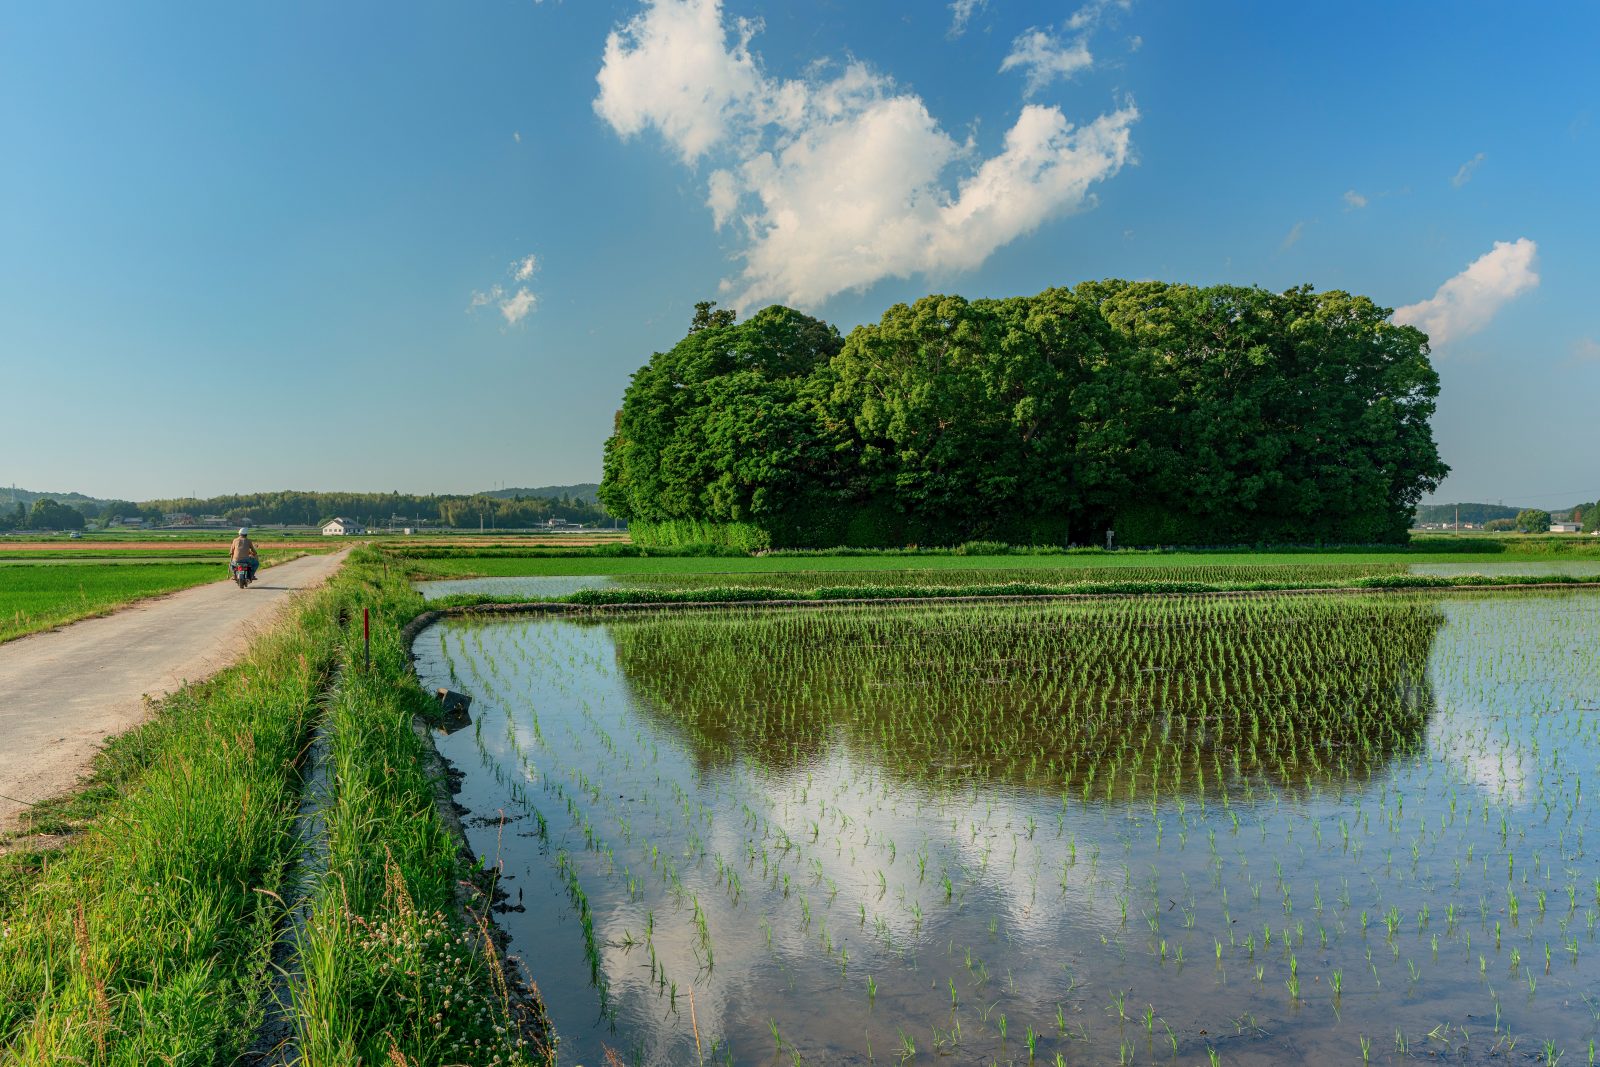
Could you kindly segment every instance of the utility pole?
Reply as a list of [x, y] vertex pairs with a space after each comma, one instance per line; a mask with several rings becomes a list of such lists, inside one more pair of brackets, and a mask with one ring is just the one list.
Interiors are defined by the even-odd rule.
[[1458, 535], [1460, 528], [1459, 511], [1459, 503], [1457, 503], [1455, 507], [1455, 531]]

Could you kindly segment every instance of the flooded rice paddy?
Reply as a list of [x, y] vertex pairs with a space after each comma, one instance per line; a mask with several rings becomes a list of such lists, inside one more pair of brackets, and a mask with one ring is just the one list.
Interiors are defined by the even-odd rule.
[[504, 872], [502, 923], [544, 994], [569, 1064], [628, 1063], [1106, 1063], [1345, 1064], [1442, 1055], [1452, 1062], [1591, 1062], [1600, 1014], [1600, 865], [1587, 850], [1600, 745], [1600, 593], [1123, 601], [1051, 605], [872, 607], [443, 622], [416, 641], [423, 683], [472, 693], [474, 725], [438, 741], [461, 772], [473, 849]]
[[415, 583], [426, 601], [457, 595], [467, 594], [526, 598], [530, 600], [552, 599], [591, 589], [606, 589], [618, 586], [615, 578], [602, 575], [584, 576], [549, 576], [499, 577], [437, 580]]

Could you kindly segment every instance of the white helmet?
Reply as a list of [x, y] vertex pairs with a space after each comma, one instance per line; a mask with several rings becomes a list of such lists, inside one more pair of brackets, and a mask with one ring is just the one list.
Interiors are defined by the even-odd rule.
[[240, 528], [238, 532], [239, 536], [248, 536], [248, 528], [247, 527], [243, 528]]

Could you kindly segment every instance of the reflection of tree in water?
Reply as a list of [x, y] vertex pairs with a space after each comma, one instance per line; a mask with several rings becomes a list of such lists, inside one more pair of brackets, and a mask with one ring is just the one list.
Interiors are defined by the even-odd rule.
[[781, 773], [841, 743], [904, 779], [923, 782], [995, 781], [1093, 798], [1134, 799], [1158, 793], [1201, 793], [1251, 777], [1298, 788], [1365, 778], [1419, 744], [1435, 703], [1425, 675], [1431, 644], [1443, 620], [1435, 605], [1422, 599], [1382, 597], [1123, 600], [1072, 604], [758, 611], [651, 616], [609, 623], [622, 672], [646, 713], [683, 733], [704, 765], [745, 758]]

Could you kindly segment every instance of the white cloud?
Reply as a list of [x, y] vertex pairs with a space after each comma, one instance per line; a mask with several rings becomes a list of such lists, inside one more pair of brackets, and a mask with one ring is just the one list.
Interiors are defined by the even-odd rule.
[[965, 31], [972, 16], [987, 6], [987, 0], [955, 0], [949, 6], [952, 16], [951, 24], [947, 35], [953, 39], [961, 36]]
[[1368, 198], [1353, 189], [1349, 189], [1343, 195], [1343, 200], [1349, 210], [1358, 210], [1366, 207], [1369, 202]]
[[1572, 362], [1581, 364], [1600, 363], [1600, 341], [1590, 337], [1584, 337], [1573, 343], [1571, 355]]
[[[538, 308], [538, 296], [525, 285], [519, 285], [514, 292], [508, 293], [504, 285], [496, 284], [484, 291], [474, 291], [469, 301], [469, 312], [492, 306], [498, 310], [508, 325], [515, 325]], [[521, 283], [529, 282], [539, 271], [541, 265], [536, 254], [530, 254], [510, 264], [508, 273], [514, 282]]]
[[499, 309], [508, 324], [515, 324], [537, 308], [537, 296], [524, 287], [519, 287], [515, 293], [499, 302]]
[[1032, 29], [1015, 39], [1010, 52], [1004, 59], [999, 69], [1002, 73], [1019, 68], [1026, 73], [1026, 95], [1032, 96], [1058, 78], [1067, 78], [1079, 71], [1092, 67], [1093, 61], [1085, 38], [1079, 37], [1069, 42], [1037, 29]]
[[712, 209], [715, 228], [719, 230], [728, 222], [737, 208], [740, 194], [738, 179], [734, 174], [726, 170], [719, 169], [711, 174], [708, 180], [708, 191], [707, 206]]
[[1282, 241], [1280, 247], [1280, 251], [1286, 251], [1294, 246], [1300, 240], [1303, 235], [1305, 224], [1303, 221], [1297, 221]]
[[1470, 181], [1474, 173], [1485, 159], [1484, 153], [1479, 152], [1471, 159], [1462, 164], [1451, 180], [1452, 187], [1461, 188]]
[[676, 146], [684, 162], [694, 162], [727, 136], [732, 122], [746, 121], [765, 104], [771, 89], [748, 50], [749, 39], [761, 28], [757, 22], [737, 20], [738, 38], [730, 49], [722, 22], [720, 0], [650, 0], [645, 9], [620, 29], [608, 34], [602, 67], [597, 78], [601, 90], [594, 103], [595, 111], [626, 139], [651, 125]]
[[1008, 132], [999, 155], [979, 161], [971, 144], [957, 143], [929, 113], [922, 99], [859, 61], [835, 69], [815, 64], [804, 79], [785, 81], [767, 77], [749, 46], [757, 27], [743, 20], [726, 29], [719, 0], [648, 0], [642, 12], [608, 38], [595, 109], [623, 138], [654, 128], [687, 164], [710, 157], [706, 202], [719, 229], [734, 222], [743, 267], [721, 287], [744, 310], [774, 299], [812, 307], [841, 291], [864, 288], [886, 277], [947, 273], [978, 266], [997, 248], [1090, 201], [1089, 187], [1112, 176], [1129, 160], [1136, 108], [1129, 104], [1076, 129], [1057, 107], [1026, 106]]
[[1131, 0], [1091, 0], [1076, 11], [1067, 21], [1066, 28], [1073, 31], [1084, 31], [1097, 27], [1109, 11], [1114, 10], [1127, 11], [1131, 6]]
[[1495, 242], [1493, 248], [1469, 265], [1464, 271], [1444, 282], [1431, 299], [1396, 309], [1392, 318], [1395, 323], [1415, 326], [1427, 334], [1432, 345], [1439, 346], [1483, 329], [1506, 303], [1522, 293], [1537, 287], [1541, 279], [1534, 268], [1537, 244], [1526, 237], [1513, 242]]

